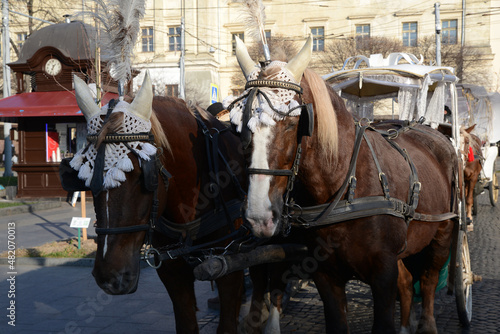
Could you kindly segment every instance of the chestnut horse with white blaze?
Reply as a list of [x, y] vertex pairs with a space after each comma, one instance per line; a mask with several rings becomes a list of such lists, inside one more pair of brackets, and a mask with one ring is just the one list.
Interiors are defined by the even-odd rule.
[[249, 186], [244, 216], [256, 236], [268, 238], [290, 232], [310, 249], [308, 268], [316, 269], [311, 273], [324, 305], [327, 333], [348, 333], [345, 285], [351, 279], [356, 278], [370, 285], [374, 302], [373, 333], [395, 333], [394, 313], [398, 282], [398, 260], [402, 259], [399, 285], [402, 301], [402, 332], [408, 329], [414, 281], [420, 280], [423, 310], [419, 326], [422, 333], [436, 333], [434, 298], [440, 270], [448, 258], [458, 210], [458, 161], [454, 148], [445, 136], [423, 124], [398, 122], [375, 125], [356, 121], [346, 108], [342, 100], [317, 74], [307, 69], [312, 53], [312, 39], [309, 38], [302, 50], [288, 62], [274, 61], [258, 65], [251, 59], [243, 42], [237, 39], [236, 56], [247, 81], [246, 91], [230, 104], [231, 120], [240, 132], [244, 146], [248, 144], [251, 151]]
[[[132, 102], [120, 101], [114, 106], [106, 105], [101, 109], [97, 107], [87, 86], [83, 81], [75, 77], [75, 87], [78, 104], [87, 119], [89, 134], [87, 147], [76, 155], [71, 164], [92, 191], [97, 221], [97, 251], [93, 274], [98, 285], [108, 294], [126, 294], [134, 292], [137, 288], [140, 271], [141, 249], [145, 241], [154, 248], [153, 254], [161, 260], [157, 272], [172, 299], [177, 333], [198, 333], [193, 269], [187, 261], [189, 251], [182, 253], [183, 248], [195, 250], [200, 243], [210, 248], [224, 246], [230, 242], [229, 238], [241, 222], [241, 205], [247, 180], [238, 137], [212, 116], [200, 109], [192, 110], [181, 99], [165, 97], [153, 97], [151, 82], [147, 73], [140, 90]], [[221, 308], [218, 333], [236, 333], [240, 306], [243, 286], [243, 274], [240, 270], [217, 280]]]

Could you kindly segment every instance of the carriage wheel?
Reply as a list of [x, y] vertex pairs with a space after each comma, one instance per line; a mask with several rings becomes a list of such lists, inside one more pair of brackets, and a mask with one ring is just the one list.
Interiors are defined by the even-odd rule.
[[457, 254], [455, 276], [455, 292], [458, 314], [460, 322], [464, 328], [470, 328], [470, 324], [472, 316], [472, 294], [473, 274], [471, 269], [470, 256], [467, 238], [467, 234], [461, 229], [459, 232], [457, 243]]
[[495, 172], [494, 172], [492, 177], [492, 181], [490, 183], [489, 181], [488, 188], [489, 192], [490, 202], [492, 206], [496, 206], [498, 199], [499, 189], [497, 173]]

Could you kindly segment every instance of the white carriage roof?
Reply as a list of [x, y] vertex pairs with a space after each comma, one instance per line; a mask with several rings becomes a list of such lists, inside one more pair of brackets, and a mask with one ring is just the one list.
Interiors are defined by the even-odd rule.
[[[345, 62], [342, 70], [333, 72], [323, 76], [323, 79], [329, 83], [335, 90], [341, 90], [345, 93], [359, 97], [365, 97], [380, 96], [397, 93], [400, 87], [411, 87], [420, 89], [424, 78], [429, 76], [432, 82], [444, 82], [455, 83], [457, 79], [453, 72], [453, 68], [442, 66], [430, 66], [422, 64], [423, 59], [418, 60], [415, 56], [403, 53], [391, 53], [387, 58], [383, 58], [380, 54], [370, 56], [370, 58], [362, 56], [351, 57]], [[354, 63], [353, 68], [346, 69], [353, 61]], [[403, 60], [407, 63], [399, 64]], [[433, 85], [428, 89], [433, 90]], [[364, 64], [366, 67], [359, 67]]]

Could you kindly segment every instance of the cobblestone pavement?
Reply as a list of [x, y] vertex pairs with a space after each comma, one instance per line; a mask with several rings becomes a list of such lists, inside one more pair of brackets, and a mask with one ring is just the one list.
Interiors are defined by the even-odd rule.
[[[446, 288], [437, 293], [435, 305], [435, 314], [439, 333], [500, 333], [500, 202], [497, 207], [491, 206], [487, 190], [478, 199], [478, 214], [475, 218], [474, 230], [468, 233], [470, 253], [473, 273], [482, 276], [482, 281], [473, 284], [473, 307], [472, 324], [469, 330], [463, 329], [459, 322], [455, 297], [446, 294]], [[289, 302], [281, 320], [281, 327], [282, 333], [306, 334], [325, 333], [323, 309], [322, 303], [312, 282], [310, 282], [297, 293]], [[373, 318], [371, 293], [368, 286], [358, 281], [349, 282], [347, 293], [349, 313], [348, 317], [351, 333], [356, 334], [370, 333]], [[202, 333], [214, 333], [217, 320], [216, 314], [209, 314], [201, 321], [200, 326]], [[395, 318], [396, 324], [399, 328], [399, 303]], [[418, 312], [419, 305], [415, 308]]]

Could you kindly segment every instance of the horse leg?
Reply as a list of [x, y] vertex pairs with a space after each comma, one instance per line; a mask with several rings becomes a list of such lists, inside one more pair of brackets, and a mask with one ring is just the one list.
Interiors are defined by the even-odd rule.
[[268, 316], [267, 309], [264, 299], [268, 283], [268, 273], [266, 265], [260, 265], [249, 268], [250, 275], [253, 287], [251, 305], [248, 313], [240, 327], [242, 333], [257, 334], [262, 332], [262, 326]]
[[420, 282], [421, 287], [422, 303], [422, 313], [420, 321], [418, 327], [418, 333], [427, 333], [431, 334], [438, 333], [436, 324], [434, 316], [434, 305], [435, 291], [438, 281], [439, 270], [434, 269], [429, 269], [424, 271], [424, 273], [421, 277]]
[[372, 273], [370, 283], [374, 304], [374, 321], [372, 329], [372, 333], [382, 333], [387, 334], [396, 332], [394, 322], [394, 312], [398, 283], [398, 266], [397, 261], [390, 261], [390, 259], [382, 258], [379, 266], [372, 266], [371, 271]]
[[194, 291], [194, 277], [191, 268], [182, 260], [163, 261], [162, 266], [157, 269], [157, 273], [167, 290], [172, 301], [174, 311], [177, 333], [198, 333], [199, 331], [196, 315], [196, 299]]
[[287, 284], [287, 280], [285, 278], [283, 274], [288, 266], [290, 265], [286, 263], [279, 263], [274, 265], [270, 272], [270, 306], [269, 315], [264, 332], [267, 334], [280, 334], [280, 319], [283, 309], [283, 298]]
[[474, 186], [477, 181], [477, 177], [475, 182], [473, 182], [472, 177], [473, 179], [473, 174], [469, 166], [464, 169], [464, 187], [466, 210], [467, 221], [473, 222], [472, 221], [472, 209], [474, 198], [473, 200], [474, 192]]
[[326, 328], [326, 333], [349, 333], [349, 332], [346, 314], [347, 308], [347, 301], [345, 291], [345, 282], [343, 283], [334, 282], [330, 276], [322, 272], [316, 271], [313, 275], [313, 279], [316, 285], [319, 294], [323, 302]]
[[411, 273], [407, 269], [404, 264], [402, 260], [398, 260], [398, 289], [400, 298], [401, 318], [401, 323], [400, 334], [409, 334], [414, 332], [415, 324], [414, 314], [412, 306], [413, 294], [413, 282]]
[[440, 271], [447, 260], [450, 252], [451, 239], [453, 224], [451, 221], [445, 221], [439, 228], [434, 239], [425, 251], [427, 255], [423, 260], [425, 265], [420, 278], [422, 301], [422, 313], [418, 328], [418, 333], [438, 333], [434, 315], [434, 304], [436, 288], [438, 284]]
[[237, 333], [239, 311], [240, 311], [243, 289], [243, 271], [238, 271], [222, 277], [216, 280], [220, 303], [220, 320], [217, 333]]

